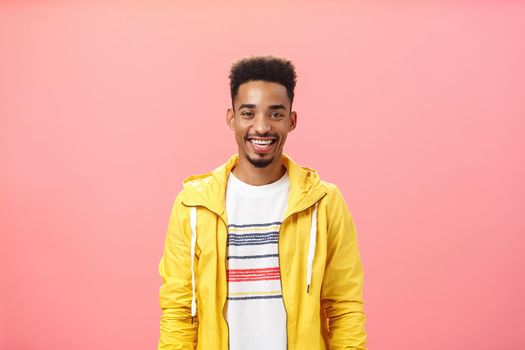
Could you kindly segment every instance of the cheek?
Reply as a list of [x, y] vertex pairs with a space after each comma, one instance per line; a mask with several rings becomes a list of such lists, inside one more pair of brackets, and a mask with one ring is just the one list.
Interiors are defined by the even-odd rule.
[[245, 136], [243, 132], [239, 130], [238, 129], [235, 133], [235, 137], [237, 141], [241, 143], [244, 142], [244, 136]]

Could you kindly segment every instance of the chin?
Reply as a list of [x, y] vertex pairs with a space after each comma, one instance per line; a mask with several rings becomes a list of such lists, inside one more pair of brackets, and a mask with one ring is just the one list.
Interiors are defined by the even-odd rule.
[[259, 168], [263, 168], [269, 165], [273, 162], [273, 158], [271, 159], [264, 159], [254, 160], [249, 158], [250, 163], [256, 167]]
[[274, 157], [273, 156], [270, 158], [262, 158], [254, 159], [252, 158], [248, 155], [246, 155], [247, 160], [254, 166], [258, 168], [263, 168], [269, 165], [274, 161]]

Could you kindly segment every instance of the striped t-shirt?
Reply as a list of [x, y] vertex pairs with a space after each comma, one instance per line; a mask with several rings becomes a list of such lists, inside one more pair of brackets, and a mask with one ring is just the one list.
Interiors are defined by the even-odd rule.
[[226, 193], [226, 208], [228, 220], [228, 254], [227, 261], [228, 295], [226, 314], [230, 336], [230, 350], [283, 350], [287, 348], [286, 315], [282, 298], [278, 251], [278, 239], [280, 226], [286, 209], [290, 185], [287, 172], [275, 183], [259, 186], [255, 186], [244, 183], [230, 173]]

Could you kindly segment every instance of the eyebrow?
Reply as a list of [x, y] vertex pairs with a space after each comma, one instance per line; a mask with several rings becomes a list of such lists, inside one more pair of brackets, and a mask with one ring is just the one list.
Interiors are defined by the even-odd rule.
[[[272, 110], [282, 109], [286, 109], [284, 105], [282, 104], [278, 104], [274, 105], [270, 105], [268, 108]], [[239, 106], [239, 110], [245, 108], [252, 109], [256, 108], [256, 105], [254, 104], [242, 104]]]
[[255, 104], [242, 104], [239, 106], [239, 110], [245, 108], [252, 109], [256, 107]]

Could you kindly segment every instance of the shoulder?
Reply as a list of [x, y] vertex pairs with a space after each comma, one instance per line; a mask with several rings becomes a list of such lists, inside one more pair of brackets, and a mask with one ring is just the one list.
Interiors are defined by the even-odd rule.
[[232, 168], [228, 162], [217, 167], [210, 172], [188, 176], [183, 182], [183, 187], [178, 194], [181, 203], [187, 206], [191, 206], [202, 205], [206, 206], [211, 205], [217, 207], [218, 198], [224, 195], [229, 169]]
[[322, 180], [321, 182], [325, 188], [326, 194], [320, 202], [327, 207], [329, 216], [338, 216], [342, 213], [349, 213], [349, 210], [346, 199], [338, 185], [327, 181]]
[[329, 182], [325, 180], [321, 179], [320, 181], [322, 185], [326, 188], [327, 192], [331, 192], [338, 191], [339, 189], [337, 185], [331, 182]]
[[210, 172], [208, 173], [198, 174], [189, 176], [184, 179], [180, 187], [175, 191], [175, 195], [173, 201], [173, 206], [181, 206], [185, 199], [191, 198], [198, 190], [201, 190], [206, 187], [206, 184], [209, 183], [212, 178], [212, 173]]
[[340, 188], [335, 184], [331, 182], [329, 182], [325, 180], [320, 180], [321, 183], [325, 189], [327, 194], [326, 195], [327, 198], [332, 200], [337, 198], [338, 197], [342, 197], [342, 194]]

